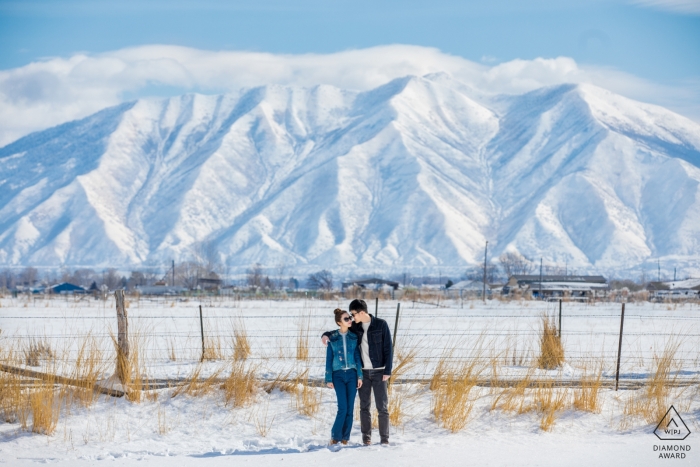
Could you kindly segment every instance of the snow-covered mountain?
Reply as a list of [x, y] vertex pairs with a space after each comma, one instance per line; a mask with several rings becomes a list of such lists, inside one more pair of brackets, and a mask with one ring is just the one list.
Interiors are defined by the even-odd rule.
[[693, 265], [700, 261], [700, 125], [665, 109], [637, 102], [590, 85], [561, 85], [514, 96], [491, 96], [442, 74], [397, 79], [365, 93], [324, 86], [310, 88], [263, 86], [232, 95], [186, 95], [174, 98], [140, 100], [104, 110], [85, 119], [29, 135], [0, 150], [0, 265], [127, 267], [187, 258], [203, 244], [215, 247], [223, 261], [235, 268], [258, 262], [271, 266], [372, 270], [397, 270], [420, 267], [460, 267], [482, 261], [485, 240], [493, 257], [505, 251], [518, 251], [530, 257], [597, 270], [628, 269], [649, 261]]

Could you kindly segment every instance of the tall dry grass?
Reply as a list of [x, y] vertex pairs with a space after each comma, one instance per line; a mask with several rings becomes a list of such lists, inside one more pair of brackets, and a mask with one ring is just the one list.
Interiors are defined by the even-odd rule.
[[322, 393], [312, 386], [308, 376], [309, 371], [307, 368], [297, 379], [297, 389], [294, 393], [295, 408], [299, 414], [310, 417], [314, 416], [320, 411]]
[[234, 362], [231, 367], [231, 371], [229, 375], [225, 380], [222, 386], [224, 393], [224, 397], [225, 405], [234, 408], [246, 406], [254, 401], [257, 388], [256, 371], [254, 367], [246, 368], [242, 362]]
[[540, 353], [537, 362], [539, 368], [544, 369], [552, 369], [559, 368], [564, 361], [564, 350], [554, 320], [545, 316], [542, 319], [542, 327], [540, 339]]
[[634, 423], [634, 419], [641, 419], [648, 424], [658, 424], [667, 411], [670, 405], [670, 395], [672, 388], [676, 385], [677, 375], [675, 371], [678, 365], [676, 355], [681, 343], [675, 339], [671, 339], [667, 343], [660, 355], [654, 355], [653, 362], [653, 371], [647, 383], [642, 390], [637, 392], [626, 399], [623, 406], [623, 415], [620, 425], [621, 429], [625, 429]]
[[479, 376], [483, 369], [482, 365], [476, 357], [462, 362], [455, 368], [447, 368], [442, 376], [435, 382], [432, 397], [432, 412], [435, 420], [438, 425], [452, 432], [458, 432], [466, 426], [474, 406], [475, 400], [470, 394], [477, 384]]
[[580, 381], [580, 387], [574, 388], [573, 393], [573, 408], [580, 411], [595, 413], [599, 413], [601, 410], [600, 390], [602, 386], [602, 372], [603, 374], [602, 364], [599, 364], [597, 368], [592, 375], [588, 373], [586, 367], [583, 368], [583, 372]]
[[539, 427], [544, 431], [551, 431], [559, 415], [567, 406], [569, 398], [568, 388], [563, 387], [555, 388], [552, 381], [549, 381], [538, 384], [534, 392], [534, 402], [532, 409], [540, 414], [540, 420]]
[[300, 361], [308, 361], [309, 357], [310, 323], [310, 314], [307, 313], [301, 316], [299, 322], [299, 330], [297, 334], [296, 349], [296, 359]]
[[171, 399], [181, 395], [193, 397], [199, 397], [213, 393], [217, 388], [218, 379], [221, 373], [221, 369], [217, 369], [212, 372], [206, 377], [202, 377], [203, 365], [200, 363], [193, 369], [191, 373], [183, 382], [179, 384], [171, 394]]
[[251, 354], [251, 347], [245, 323], [240, 316], [232, 322], [233, 330], [233, 341], [232, 345], [233, 349], [233, 357], [235, 361], [245, 361]]

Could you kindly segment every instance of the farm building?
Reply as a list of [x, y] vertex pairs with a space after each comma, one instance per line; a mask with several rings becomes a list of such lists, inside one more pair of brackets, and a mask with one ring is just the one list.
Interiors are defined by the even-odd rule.
[[[483, 293], [484, 289], [483, 281], [475, 280], [464, 280], [451, 285], [446, 291], [448, 296], [453, 298], [476, 297], [481, 297]], [[492, 293], [492, 289], [490, 285], [486, 283], [486, 293], [487, 297], [490, 297]]]
[[541, 299], [566, 297], [576, 299], [584, 299], [607, 293], [609, 286], [606, 278], [602, 276], [574, 276], [552, 275], [514, 275], [509, 278], [508, 283], [503, 288], [502, 294], [506, 295], [515, 292], [530, 294], [535, 298], [543, 298]]
[[62, 294], [82, 294], [88, 291], [83, 287], [69, 283], [65, 282], [58, 284], [46, 288], [44, 293]]
[[377, 278], [371, 278], [367, 279], [358, 279], [346, 281], [342, 283], [342, 290], [349, 288], [354, 286], [366, 289], [375, 290], [380, 289], [385, 287], [389, 287], [394, 290], [398, 290], [399, 286], [399, 282], [385, 280]]
[[671, 299], [669, 300], [695, 299], [700, 298], [700, 279], [687, 279], [682, 281], [660, 282], [650, 282], [647, 287], [647, 290], [651, 293], [651, 297], [656, 300], [662, 300]]

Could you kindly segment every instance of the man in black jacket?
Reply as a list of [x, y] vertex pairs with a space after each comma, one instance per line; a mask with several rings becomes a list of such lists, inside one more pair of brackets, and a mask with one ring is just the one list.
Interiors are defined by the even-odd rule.
[[[379, 430], [381, 444], [389, 444], [389, 422], [387, 382], [391, 375], [393, 360], [393, 353], [391, 336], [388, 324], [383, 320], [375, 317], [368, 313], [366, 301], [355, 299], [349, 304], [349, 311], [354, 318], [354, 322], [349, 329], [357, 335], [360, 346], [363, 371], [363, 385], [359, 388], [360, 402], [360, 419], [363, 444], [367, 445], [371, 444], [371, 393], [374, 393], [375, 404], [378, 412]], [[327, 346], [329, 332], [323, 334], [322, 339], [323, 343]]]

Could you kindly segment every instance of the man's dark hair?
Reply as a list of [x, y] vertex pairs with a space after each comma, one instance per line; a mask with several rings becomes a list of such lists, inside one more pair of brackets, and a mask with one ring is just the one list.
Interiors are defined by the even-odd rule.
[[355, 311], [362, 311], [366, 312], [368, 311], [366, 302], [363, 300], [359, 299], [356, 299], [352, 300], [349, 306], [349, 310], [350, 312]]

